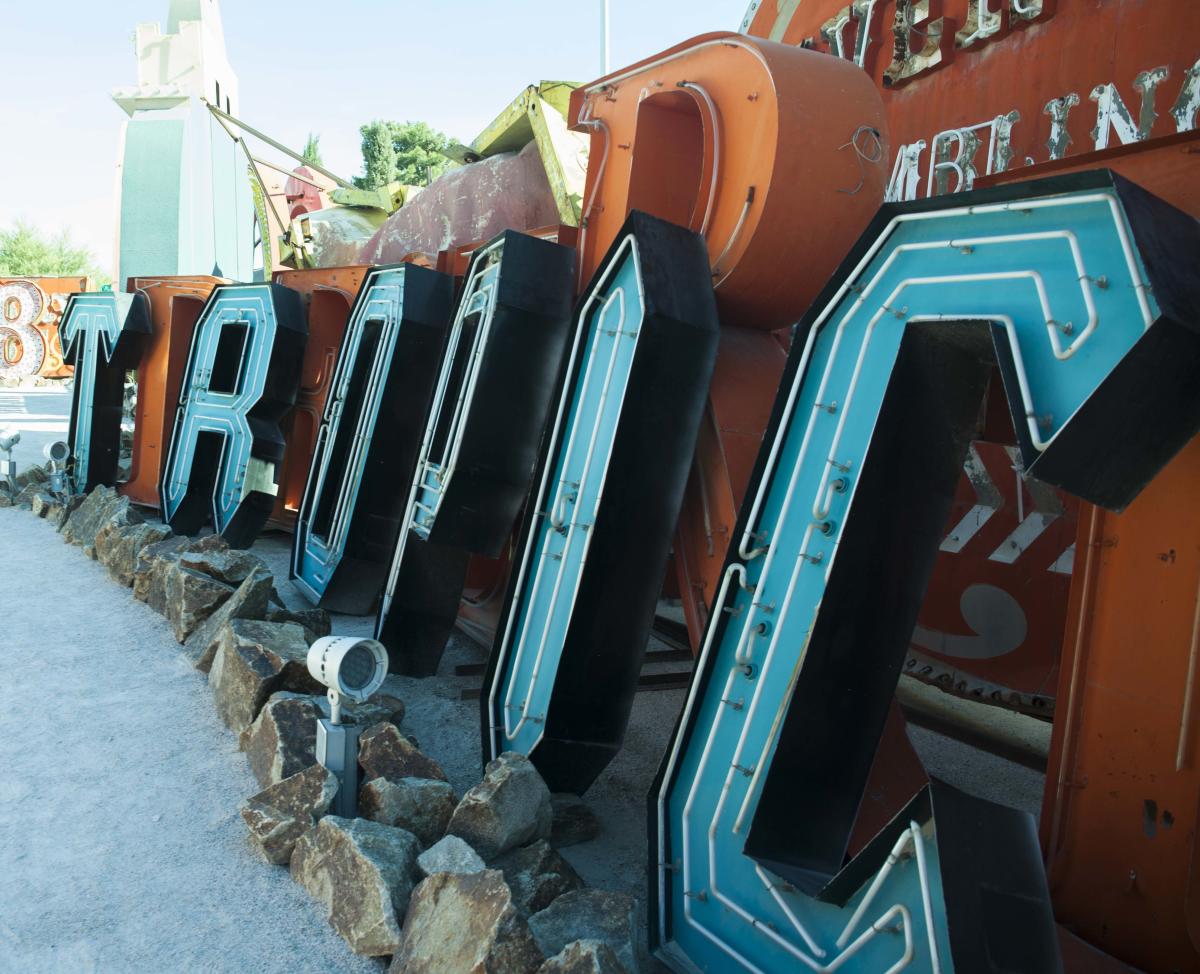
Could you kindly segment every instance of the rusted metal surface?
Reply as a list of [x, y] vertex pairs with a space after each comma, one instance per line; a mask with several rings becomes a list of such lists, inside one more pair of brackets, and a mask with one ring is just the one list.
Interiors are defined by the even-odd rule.
[[699, 432], [696, 452], [675, 537], [673, 567], [692, 648], [699, 647], [708, 618], [708, 608], [717, 591], [734, 524], [771, 409], [786, 358], [784, 349], [771, 333], [732, 327], [722, 329], [717, 361], [709, 393], [709, 400]]
[[284, 188], [284, 193], [288, 207], [288, 219], [293, 220], [302, 215], [318, 211], [329, 206], [328, 191], [325, 187], [331, 188], [335, 185], [332, 180], [322, 177], [304, 164], [295, 168], [293, 175], [288, 176]]
[[153, 331], [138, 369], [138, 385], [131, 467], [128, 481], [118, 488], [136, 504], [158, 507], [161, 470], [169, 446], [193, 332], [203, 306], [213, 288], [226, 281], [212, 276], [179, 277], [165, 276], [130, 278], [125, 290], [142, 292], [148, 298]]
[[282, 424], [287, 449], [279, 469], [278, 493], [268, 526], [290, 530], [294, 527], [311, 462], [321, 418], [325, 407], [338, 354], [353, 302], [369, 266], [356, 265], [332, 268], [280, 271], [273, 275], [273, 281], [300, 292], [307, 316], [309, 333], [303, 360], [300, 387], [296, 403]]
[[[768, 332], [792, 323], [880, 203], [885, 175], [881, 158], [872, 164], [859, 153], [871, 141], [881, 154], [885, 143], [878, 98], [860, 74], [835, 61], [719, 33], [689, 41], [609, 77], [582, 86], [572, 96], [572, 126], [592, 135], [581, 239], [580, 281], [588, 279], [630, 209], [642, 209], [705, 234], [723, 325], [720, 350], [676, 536], [669, 588], [678, 588], [692, 646], [698, 647], [750, 469], [758, 450], [785, 358], [785, 346]], [[806, 87], [838, 91], [820, 103], [800, 96]], [[779, 273], [780, 254], [794, 255], [786, 274]]]
[[433, 255], [477, 240], [490, 239], [506, 229], [524, 230], [558, 224], [561, 217], [535, 141], [531, 142], [518, 152], [498, 154], [444, 174], [390, 217], [360, 251], [359, 262], [379, 264], [395, 263], [413, 251]]
[[[1123, 515], [1106, 514], [1061, 495], [1036, 498], [1012, 475], [1005, 486], [1002, 451], [1012, 433], [990, 429], [975, 447], [994, 489], [967, 475], [960, 484], [946, 542], [974, 509], [999, 504], [958, 551], [942, 550], [922, 613], [920, 626], [971, 640], [962, 598], [974, 586], [985, 585], [1012, 596], [1029, 623], [1026, 642], [1007, 655], [961, 660], [915, 645], [910, 662], [969, 696], [973, 689], [999, 693], [1019, 709], [1039, 710], [1029, 690], [1050, 685], [1055, 704], [1053, 737], [1041, 828], [1066, 971], [1126, 970], [1094, 946], [1138, 968], [1155, 971], [1200, 971], [1196, 828], [1200, 805], [1194, 759], [1197, 729], [1193, 696], [1200, 578], [1200, 528], [1194, 500], [1200, 479], [1200, 444], [1193, 443]], [[1195, 131], [1200, 90], [1200, 5], [1183, 0], [942, 0], [755, 0], [742, 28], [754, 35], [828, 52], [860, 64], [882, 92], [891, 138], [888, 198], [905, 199], [1106, 166], [1184, 211], [1200, 216], [1200, 139]], [[1010, 566], [993, 564], [991, 556], [1032, 512], [1017, 501], [1054, 517]], [[1078, 537], [1072, 559], [1055, 555], [1076, 516]], [[1066, 635], [1057, 686], [1046, 658]]]
[[[839, 55], [861, 65], [883, 94], [891, 140], [888, 169], [898, 180], [896, 199], [967, 188], [976, 176], [1022, 169], [1024, 178], [1037, 174], [1026, 167], [1129, 142], [1164, 137], [1195, 128], [1200, 93], [1200, 4], [1183, 0], [932, 0], [764, 0], [751, 5], [744, 28], [749, 34]], [[905, 152], [914, 169], [903, 167]], [[935, 155], [940, 169], [929, 171]]]
[[1195, 501], [1200, 475], [1200, 438], [1189, 445], [1124, 513], [1117, 515], [1084, 504], [1079, 518], [1076, 575], [1068, 610], [1062, 681], [1040, 828], [1058, 920], [1116, 957], [1152, 971], [1200, 971], [1200, 859], [1197, 848], [1197, 815], [1200, 808], [1200, 706], [1196, 685], [1200, 677], [1200, 513]]
[[581, 234], [581, 281], [591, 276], [630, 210], [640, 209], [700, 232], [707, 241], [722, 324], [773, 331], [792, 324], [824, 284], [880, 204], [886, 182], [887, 136], [881, 101], [869, 79], [845, 62], [735, 34], [717, 33], [699, 37], [574, 91], [571, 102], [572, 127], [592, 134]]
[[0, 278], [0, 377], [19, 378], [28, 376], [61, 377], [70, 375], [73, 369], [65, 363], [58, 327], [68, 294], [90, 290], [91, 281], [86, 277], [20, 277]]
[[972, 442], [915, 632], [904, 672], [956, 694], [1046, 718], [1053, 714], [1066, 601], [1070, 589], [1078, 500], [1023, 476], [1010, 428], [1007, 442], [980, 440]]
[[[1074, 172], [1103, 167], [1117, 172], [1177, 208], [1200, 218], [1200, 129], [1152, 141], [1102, 152], [1085, 153], [1041, 166], [1038, 171], [1046, 175]], [[1014, 171], [980, 179], [977, 184], [981, 187], [996, 185], [1025, 178], [1025, 173]]]
[[[1120, 516], [1081, 505], [1050, 756], [1040, 829], [1057, 917], [1078, 936], [1137, 967], [1157, 971], [1200, 971], [1200, 872], [1195, 844], [1200, 805], [1200, 779], [1195, 768], [1196, 709], [1183, 713], [1196, 670], [1192, 668], [1200, 592], [1200, 525], [1194, 500], [1200, 480], [1200, 442], [1195, 442]], [[1104, 165], [1172, 204], [1200, 218], [1200, 133], [1193, 131], [1097, 153], [1083, 153], [1038, 167], [1042, 172], [1065, 173]], [[1074, 943], [1063, 943], [1067, 971], [1102, 969]], [[1015, 170], [979, 181], [990, 186], [1023, 176]]]

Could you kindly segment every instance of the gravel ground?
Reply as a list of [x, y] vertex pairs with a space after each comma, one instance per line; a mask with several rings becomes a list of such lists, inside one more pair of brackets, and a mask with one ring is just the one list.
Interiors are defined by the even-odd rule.
[[185, 662], [163, 619], [110, 580], [102, 568], [60, 540], [50, 525], [22, 510], [0, 508], [0, 574], [5, 612], [0, 677], [5, 694], [0, 723], [0, 972], [159, 974], [166, 971], [246, 972], [383, 972], [382, 963], [354, 957], [287, 871], [255, 859], [237, 809], [240, 801], [258, 790], [232, 735], [216, 720], [205, 680]]

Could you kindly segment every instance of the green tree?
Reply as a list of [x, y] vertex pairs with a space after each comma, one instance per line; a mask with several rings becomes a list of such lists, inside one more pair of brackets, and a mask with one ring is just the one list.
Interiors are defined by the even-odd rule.
[[303, 158], [304, 163], [317, 166], [323, 166], [323, 161], [321, 156], [319, 144], [320, 138], [319, 134], [309, 133], [307, 140], [301, 154]]
[[450, 161], [441, 153], [455, 141], [423, 122], [406, 122], [402, 123], [376, 120], [361, 127], [364, 175], [354, 178], [355, 184], [361, 188], [378, 188], [394, 181], [412, 185], [424, 185], [442, 173], [450, 166]]
[[44, 234], [28, 223], [18, 220], [10, 228], [0, 231], [0, 276], [73, 276], [86, 274], [99, 279], [101, 283], [110, 282], [109, 276], [100, 271], [90, 250], [73, 242], [66, 229], [55, 235]]

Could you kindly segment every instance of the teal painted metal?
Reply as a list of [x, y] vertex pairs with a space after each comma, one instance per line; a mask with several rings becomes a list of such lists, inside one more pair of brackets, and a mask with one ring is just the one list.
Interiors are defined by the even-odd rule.
[[[1198, 428], [1200, 411], [1188, 390], [1200, 352], [1200, 337], [1178, 309], [1196, 306], [1185, 274], [1150, 278], [1142, 254], [1186, 253], [1196, 245], [1196, 223], [1105, 173], [885, 209], [798, 333], [790, 363], [739, 522], [685, 709], [652, 798], [653, 940], [676, 971], [845, 971], [1057, 970], [1057, 951], [1034, 828], [1028, 816], [984, 802], [967, 816], [959, 797], [947, 801], [955, 814], [940, 817], [937, 794], [900, 816], [886, 842], [878, 841], [843, 868], [845, 851], [966, 444], [994, 360], [1003, 376], [1027, 471], [1111, 507], [1125, 503]], [[1010, 896], [1027, 900], [1026, 929], [1004, 931], [1013, 914]], [[982, 827], [994, 815], [1011, 848]], [[1025, 960], [1007, 968], [995, 958], [1024, 950]], [[1138, 252], [1153, 232], [1153, 250]]]
[[[453, 473], [455, 456], [460, 443], [464, 407], [469, 402], [483, 349], [486, 345], [496, 302], [498, 280], [500, 276], [503, 242], [499, 241], [488, 247], [484, 254], [492, 260], [481, 259], [466, 284], [456, 312], [430, 412], [413, 490], [415, 495], [409, 503], [404, 522], [418, 538], [426, 541], [441, 506], [449, 476]], [[460, 341], [473, 341], [473, 348], [466, 368], [468, 376], [458, 402], [448, 405], [444, 399], [455, 378], [453, 374]], [[430, 455], [441, 412], [447, 406], [454, 411], [447, 438], [450, 457], [440, 464]], [[402, 529], [393, 564], [393, 573], [401, 558], [406, 534]], [[477, 316], [474, 328], [464, 337], [464, 320]], [[384, 613], [390, 596], [388, 591], [384, 601]]]
[[276, 479], [285, 446], [279, 421], [294, 403], [300, 385], [300, 370], [308, 329], [298, 292], [276, 284], [225, 285], [214, 289], [196, 325], [160, 490], [163, 518], [176, 532], [192, 534], [210, 519], [215, 531], [236, 548], [252, 544], [273, 508], [278, 486]]
[[527, 754], [553, 791], [583, 792], [619, 750], [685, 489], [717, 351], [719, 328], [707, 253], [700, 235], [639, 211], [632, 212], [577, 308], [563, 386], [535, 480], [537, 484], [513, 558], [514, 573], [499, 624], [482, 695], [484, 754], [491, 758], [508, 749]]
[[561, 403], [570, 409], [556, 421], [566, 430], [563, 447], [540, 488], [537, 529], [521, 564], [521, 576], [530, 575], [512, 630], [503, 632], [503, 640], [511, 646], [511, 661], [498, 691], [502, 702], [496, 709], [504, 749], [530, 754], [541, 739], [562, 651], [608, 470], [608, 461], [622, 412], [631, 367], [641, 334], [644, 311], [641, 268], [636, 239], [631, 235], [624, 239], [624, 253], [614, 261], [611, 275], [594, 287], [585, 303], [597, 309], [589, 314], [583, 347], [575, 352], [586, 363], [575, 394]]
[[152, 333], [148, 303], [145, 294], [120, 294], [109, 292], [71, 294], [69, 298], [59, 327], [66, 361], [73, 365], [72, 405], [68, 441], [71, 452], [69, 475], [74, 491], [84, 494], [99, 484], [115, 485], [119, 463], [120, 429], [122, 415], [125, 371], [136, 367], [141, 345]]
[[343, 338], [298, 517], [292, 557], [292, 578], [307, 597], [336, 611], [360, 614], [373, 610], [385, 582], [423, 432], [433, 386], [439, 372], [453, 293], [453, 277], [412, 264], [373, 268], [362, 283]]

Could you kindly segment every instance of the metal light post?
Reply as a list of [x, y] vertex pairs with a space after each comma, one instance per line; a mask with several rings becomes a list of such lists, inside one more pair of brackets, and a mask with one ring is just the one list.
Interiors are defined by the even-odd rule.
[[330, 718], [319, 718], [317, 727], [316, 756], [318, 763], [337, 775], [339, 787], [333, 803], [333, 813], [349, 819], [357, 814], [358, 762], [358, 741], [363, 729], [361, 725], [342, 722], [342, 699], [357, 703], [365, 701], [381, 686], [387, 673], [387, 653], [383, 645], [373, 640], [330, 636], [317, 639], [310, 648], [307, 657], [307, 667], [310, 674], [329, 689]]
[[602, 0], [601, 4], [602, 10], [602, 40], [603, 62], [603, 74], [607, 75], [611, 69], [611, 40], [610, 17], [610, 0]]

